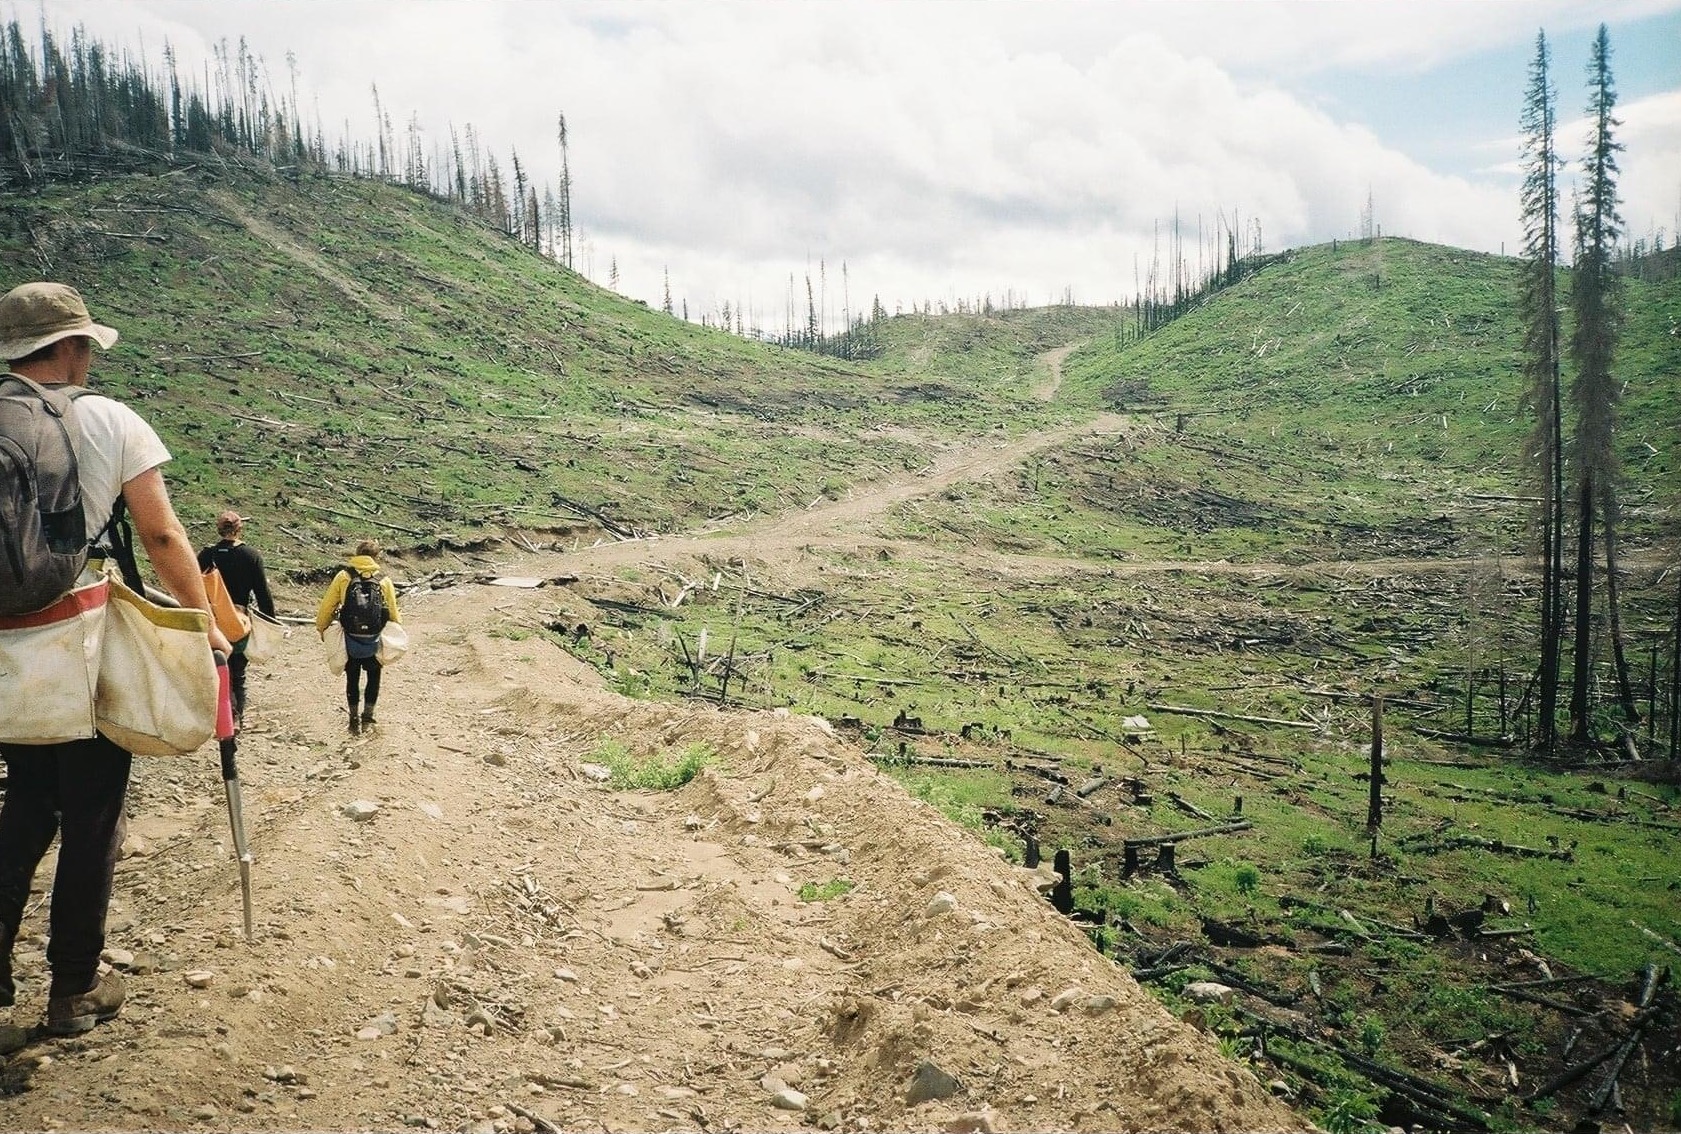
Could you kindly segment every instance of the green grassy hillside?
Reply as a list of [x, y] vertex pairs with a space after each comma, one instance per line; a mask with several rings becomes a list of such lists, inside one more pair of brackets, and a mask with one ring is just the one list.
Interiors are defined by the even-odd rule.
[[[1067, 362], [1067, 395], [1091, 404], [1153, 413], [1183, 436], [1152, 453], [1085, 467], [1064, 463], [1030, 474], [1031, 497], [1042, 498], [1049, 479], [1064, 489], [1076, 525], [1089, 527], [1088, 500], [1105, 516], [1101, 545], [1123, 553], [1142, 545], [1161, 550], [1177, 545], [1237, 556], [1278, 554], [1305, 546], [1366, 544], [1374, 530], [1397, 542], [1468, 547], [1496, 521], [1475, 495], [1525, 495], [1531, 488], [1516, 458], [1533, 421], [1522, 407], [1516, 261], [1396, 239], [1301, 249], [1139, 343], [1099, 339]], [[1618, 445], [1624, 468], [1625, 531], [1632, 547], [1650, 543], [1673, 517], [1681, 486], [1681, 387], [1681, 339], [1673, 331], [1681, 312], [1681, 281], [1628, 282], [1629, 311], [1618, 372], [1624, 384]], [[1142, 496], [1143, 514], [1111, 523], [1114, 501]], [[1508, 554], [1522, 549], [1504, 522], [1496, 539]], [[1197, 506], [1199, 493], [1230, 513], [1224, 521]]]
[[[228, 504], [259, 517], [275, 562], [294, 566], [368, 532], [396, 545], [417, 545], [498, 522], [543, 528], [578, 520], [577, 503], [626, 527], [671, 531], [720, 515], [806, 503], [812, 494], [923, 462], [912, 432], [1028, 426], [1048, 413], [1027, 398], [1034, 360], [1016, 335], [986, 371], [884, 366], [868, 369], [698, 328], [597, 287], [444, 205], [385, 184], [318, 179], [293, 184], [238, 175], [185, 174], [60, 188], [0, 204], [0, 255], [14, 278], [59, 278], [82, 288], [96, 314], [122, 329], [125, 341], [96, 367], [95, 382], [142, 407], [177, 452], [170, 479], [187, 520], [201, 524]], [[1032, 344], [1067, 342], [1081, 327], [1033, 329]]]

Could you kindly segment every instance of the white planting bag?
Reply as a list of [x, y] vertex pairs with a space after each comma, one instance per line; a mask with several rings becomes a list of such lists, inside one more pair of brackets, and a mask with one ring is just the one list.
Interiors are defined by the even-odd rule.
[[193, 752], [215, 733], [219, 681], [207, 636], [212, 616], [200, 610], [159, 606], [131, 590], [118, 579], [112, 578], [100, 659], [95, 707], [98, 730], [119, 746], [136, 755], [179, 755]]
[[103, 632], [108, 611], [108, 583], [102, 578], [78, 587], [42, 611], [0, 619], [0, 741], [21, 744], [48, 744], [93, 737], [96, 731], [95, 704]]
[[388, 622], [381, 630], [379, 644], [375, 656], [382, 666], [388, 666], [401, 659], [407, 651], [409, 643], [407, 632], [400, 623]]
[[344, 673], [348, 659], [343, 630], [339, 623], [335, 622], [329, 624], [323, 635], [323, 640], [326, 650], [326, 663], [331, 673]]
[[251, 629], [244, 646], [244, 655], [250, 663], [262, 664], [271, 659], [277, 651], [282, 640], [290, 637], [291, 629], [272, 619], [253, 608], [248, 613]]

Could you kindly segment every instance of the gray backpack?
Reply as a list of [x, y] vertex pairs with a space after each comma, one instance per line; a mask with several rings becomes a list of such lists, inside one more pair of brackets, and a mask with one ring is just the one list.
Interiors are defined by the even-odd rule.
[[77, 462], [72, 442], [72, 402], [83, 388], [48, 389], [26, 377], [9, 373], [0, 378], [0, 616], [20, 615], [47, 607], [72, 589], [88, 558], [90, 544], [83, 513]]

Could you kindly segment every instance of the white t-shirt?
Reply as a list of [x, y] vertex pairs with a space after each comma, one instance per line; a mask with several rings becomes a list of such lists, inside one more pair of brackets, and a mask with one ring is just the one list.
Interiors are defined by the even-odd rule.
[[97, 394], [87, 394], [75, 398], [72, 411], [76, 427], [70, 432], [77, 458], [85, 524], [90, 539], [102, 531], [109, 519], [123, 485], [133, 478], [170, 460], [171, 454], [151, 426], [125, 404]]

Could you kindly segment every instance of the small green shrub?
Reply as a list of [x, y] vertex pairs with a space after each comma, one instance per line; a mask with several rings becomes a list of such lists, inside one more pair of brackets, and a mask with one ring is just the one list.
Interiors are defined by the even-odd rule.
[[1234, 872], [1233, 879], [1238, 891], [1246, 896], [1253, 895], [1259, 886], [1261, 877], [1259, 869], [1251, 864], [1245, 863], [1237, 866]]
[[803, 902], [828, 901], [842, 896], [851, 891], [856, 885], [853, 881], [837, 877], [823, 883], [808, 882], [801, 885], [798, 891], [798, 897]]
[[636, 756], [617, 740], [603, 740], [595, 751], [596, 760], [611, 771], [610, 785], [619, 790], [672, 790], [688, 783], [704, 767], [717, 759], [716, 754], [709, 746], [698, 743], [689, 745], [672, 761], [657, 752]]
[[1336, 1087], [1328, 1092], [1325, 1105], [1320, 1111], [1320, 1124], [1331, 1134], [1357, 1134], [1372, 1125], [1379, 1112], [1377, 1101], [1372, 1094], [1350, 1087]]
[[1330, 849], [1329, 841], [1321, 834], [1309, 834], [1303, 840], [1303, 852], [1311, 857], [1321, 857], [1327, 854]]
[[1376, 1015], [1365, 1015], [1359, 1020], [1356, 1036], [1359, 1045], [1366, 1055], [1375, 1057], [1381, 1048], [1386, 1037], [1386, 1030], [1381, 1020]]

